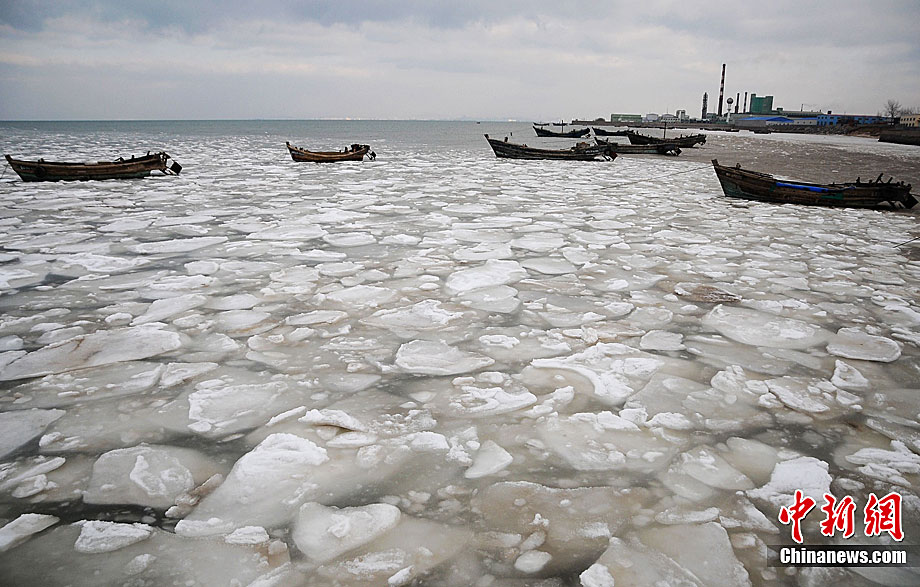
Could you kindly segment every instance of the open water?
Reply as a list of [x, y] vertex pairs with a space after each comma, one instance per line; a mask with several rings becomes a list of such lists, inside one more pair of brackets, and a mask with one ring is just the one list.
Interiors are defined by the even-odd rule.
[[[917, 211], [838, 210], [761, 204], [724, 198], [708, 161], [713, 159], [804, 181], [869, 180], [880, 173], [920, 186], [920, 149], [848, 137], [708, 132], [708, 142], [677, 157], [622, 156], [611, 162], [520, 162], [495, 159], [481, 134], [542, 146], [569, 147], [573, 140], [535, 138], [528, 124], [483, 122], [290, 121], [0, 123], [2, 151], [23, 159], [103, 160], [164, 149], [184, 166], [181, 176], [105, 182], [22, 183], [7, 166], [0, 182], [0, 575], [15, 585], [650, 585], [917, 584], [913, 568], [789, 568], [773, 566], [777, 545], [791, 543], [791, 528], [778, 519], [798, 488], [818, 503], [802, 524], [805, 544], [892, 544], [892, 531], [866, 537], [864, 508], [872, 496], [900, 495], [903, 545], [917, 544], [920, 533], [920, 259], [916, 243], [895, 246], [917, 236]], [[284, 141], [313, 150], [336, 150], [355, 142], [372, 144], [377, 161], [330, 165], [292, 163]], [[854, 498], [856, 532], [851, 539], [820, 534], [824, 494]]]

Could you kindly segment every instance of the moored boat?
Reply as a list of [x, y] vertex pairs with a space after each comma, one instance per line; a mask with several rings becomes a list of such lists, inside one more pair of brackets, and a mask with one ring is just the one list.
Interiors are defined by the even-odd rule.
[[619, 154], [647, 154], [676, 156], [680, 154], [681, 150], [676, 143], [660, 143], [645, 145], [622, 144], [602, 139], [595, 138], [595, 142], [599, 145], [606, 145], [610, 151]]
[[729, 167], [720, 165], [714, 158], [712, 164], [725, 196], [773, 203], [862, 208], [877, 208], [885, 206], [911, 208], [918, 202], [910, 193], [911, 185], [900, 182], [894, 183], [890, 178], [887, 183], [881, 181], [881, 174], [875, 181], [863, 182], [859, 179], [855, 182], [843, 183], [821, 184], [782, 180], [768, 174], [741, 169], [740, 165]]
[[15, 159], [9, 155], [5, 156], [7, 161], [22, 180], [27, 182], [47, 181], [97, 180], [139, 178], [148, 176], [152, 171], [159, 171], [165, 174], [178, 175], [183, 167], [173, 159], [173, 164], [167, 167], [167, 161], [172, 158], [165, 152], [149, 153], [145, 156], [90, 163], [56, 162], [46, 161], [42, 158], [34, 161]]
[[595, 136], [626, 136], [629, 130], [621, 130], [611, 131], [604, 129], [595, 127], [591, 127], [591, 130], [594, 132]]
[[362, 161], [366, 154], [371, 160], [376, 159], [376, 154], [370, 150], [370, 145], [354, 144], [342, 151], [311, 151], [293, 146], [290, 142], [285, 142], [293, 160], [297, 162], [328, 162], [351, 161]]
[[490, 138], [488, 134], [484, 135], [497, 157], [502, 158], [535, 160], [542, 159], [576, 160], [589, 161], [602, 157], [606, 160], [613, 160], [617, 154], [611, 151], [608, 145], [592, 145], [582, 142], [568, 149], [557, 150], [536, 148], [508, 142], [507, 137], [502, 141]]
[[591, 132], [589, 128], [582, 129], [578, 129], [562, 132], [557, 132], [538, 127], [534, 124], [533, 128], [537, 136], [542, 137], [569, 138], [579, 138], [587, 136]]
[[662, 138], [646, 135], [632, 131], [626, 131], [626, 135], [632, 145], [641, 145], [663, 143], [675, 143], [680, 147], [693, 147], [698, 144], [704, 144], [706, 141], [706, 134], [698, 134], [675, 137]]

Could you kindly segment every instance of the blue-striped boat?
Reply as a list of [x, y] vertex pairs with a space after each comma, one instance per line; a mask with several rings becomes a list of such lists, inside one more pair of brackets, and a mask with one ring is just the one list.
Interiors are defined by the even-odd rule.
[[725, 196], [774, 203], [860, 208], [912, 208], [918, 202], [911, 194], [911, 185], [892, 181], [883, 182], [881, 174], [875, 181], [864, 182], [860, 181], [845, 183], [821, 184], [782, 180], [778, 180], [772, 175], [743, 169], [738, 165], [730, 167], [720, 165], [714, 158], [712, 164]]

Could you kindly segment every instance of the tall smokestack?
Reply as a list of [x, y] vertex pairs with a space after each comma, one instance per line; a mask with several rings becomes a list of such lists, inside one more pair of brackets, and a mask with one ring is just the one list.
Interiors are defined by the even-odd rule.
[[707, 116], [708, 102], [708, 93], [704, 92], [702, 102], [702, 112], [701, 119], [705, 120]]
[[720, 118], [723, 114], [723, 98], [724, 92], [725, 72], [726, 64], [722, 64], [722, 71], [721, 80], [719, 101], [718, 108], [718, 115]]
[[740, 97], [740, 92], [738, 92], [737, 94], [736, 92], [736, 97], [735, 104], [734, 113], [737, 114], [739, 113]]
[[747, 108], [748, 92], [745, 92], [744, 103], [743, 109], [742, 112], [747, 113]]

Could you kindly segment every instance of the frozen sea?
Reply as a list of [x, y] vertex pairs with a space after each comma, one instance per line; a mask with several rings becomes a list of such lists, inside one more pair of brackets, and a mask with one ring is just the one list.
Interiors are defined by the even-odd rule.
[[[7, 165], [0, 182], [0, 583], [12, 585], [435, 585], [448, 587], [679, 585], [915, 585], [920, 579], [911, 568], [786, 568], [771, 565], [777, 546], [792, 539], [777, 515], [799, 489], [819, 503], [803, 522], [805, 544], [890, 544], [890, 535], [864, 537], [863, 510], [871, 494], [902, 496], [903, 545], [920, 545], [920, 255], [917, 242], [918, 213], [779, 206], [725, 199], [709, 163], [710, 158], [800, 180], [842, 181], [888, 175], [920, 186], [920, 148], [882, 144], [866, 138], [709, 133], [707, 144], [676, 157], [622, 156], [611, 162], [520, 162], [495, 159], [481, 134], [537, 145], [569, 146], [572, 140], [537, 139], [527, 123], [317, 121], [0, 123], [2, 151], [25, 159], [100, 160], [164, 149], [184, 166], [181, 176], [105, 182], [22, 183]], [[284, 141], [317, 151], [368, 142], [379, 156], [372, 162], [320, 165], [291, 162]], [[825, 538], [818, 532], [824, 493], [856, 502], [856, 536]]]

